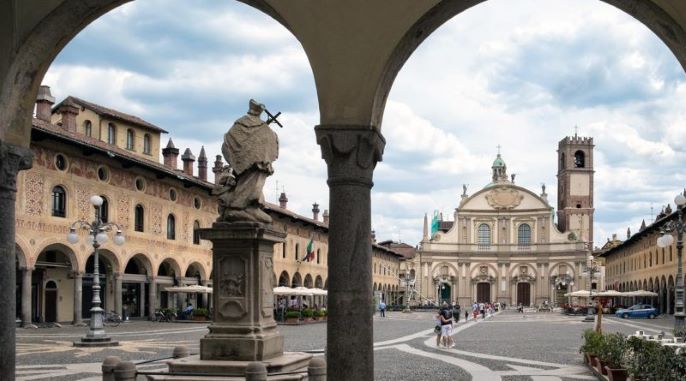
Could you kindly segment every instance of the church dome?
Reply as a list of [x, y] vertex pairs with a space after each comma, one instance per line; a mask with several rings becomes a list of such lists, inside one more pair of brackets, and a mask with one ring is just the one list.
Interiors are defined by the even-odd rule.
[[497, 156], [492, 165], [492, 168], [499, 168], [506, 167], [506, 165], [500, 154], [497, 154]]

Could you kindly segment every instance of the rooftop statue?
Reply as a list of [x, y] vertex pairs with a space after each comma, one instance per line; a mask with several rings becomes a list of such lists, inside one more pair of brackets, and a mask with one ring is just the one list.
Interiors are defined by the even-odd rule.
[[[267, 177], [273, 173], [272, 163], [278, 158], [278, 136], [260, 116], [265, 110], [265, 106], [251, 99], [249, 103], [249, 109], [246, 115], [238, 119], [224, 136], [224, 141], [222, 147], [222, 154], [228, 163], [218, 175], [218, 179], [212, 193], [218, 196], [218, 222], [255, 222], [268, 224], [272, 222], [271, 217], [263, 211], [264, 203], [263, 188]], [[274, 120], [273, 116], [270, 121]]]

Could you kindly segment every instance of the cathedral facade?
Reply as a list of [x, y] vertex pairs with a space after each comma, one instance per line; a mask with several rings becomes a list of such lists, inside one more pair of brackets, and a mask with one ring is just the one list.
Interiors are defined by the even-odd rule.
[[538, 305], [546, 301], [556, 305], [567, 303], [564, 293], [596, 286], [600, 281], [586, 277], [584, 271], [592, 246], [593, 216], [593, 139], [576, 136], [561, 139], [558, 148], [558, 224], [554, 222], [555, 210], [549, 203], [544, 185], [540, 194], [514, 184], [514, 176], [508, 177], [506, 164], [499, 153], [493, 163], [491, 183], [469, 196], [465, 187], [452, 221], [438, 221], [430, 225], [426, 215], [424, 222], [424, 232], [420, 248], [411, 265], [410, 276], [414, 275], [416, 288], [423, 302], [456, 302], [463, 306], [476, 302], [499, 302], [511, 305], [520, 303], [526, 306]]

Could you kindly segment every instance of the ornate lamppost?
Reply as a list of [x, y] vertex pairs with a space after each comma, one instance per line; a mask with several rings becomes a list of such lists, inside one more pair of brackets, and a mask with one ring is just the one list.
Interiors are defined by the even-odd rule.
[[675, 312], [674, 316], [675, 320], [674, 327], [675, 334], [683, 334], [685, 328], [684, 295], [684, 277], [682, 264], [683, 238], [684, 228], [683, 215], [686, 204], [686, 196], [679, 194], [674, 199], [677, 211], [677, 219], [668, 221], [661, 227], [661, 236], [657, 240], [657, 245], [662, 248], [671, 246], [675, 239], [670, 232], [676, 231], [677, 267], [675, 293]]
[[76, 230], [78, 228], [89, 230], [90, 243], [92, 243], [94, 250], [94, 259], [93, 280], [92, 293], [93, 291], [91, 314], [88, 333], [78, 341], [74, 341], [74, 346], [116, 346], [120, 344], [106, 335], [103, 322], [104, 316], [104, 310], [101, 308], [99, 262], [98, 251], [99, 247], [107, 241], [108, 237], [107, 233], [116, 229], [116, 233], [113, 239], [114, 243], [119, 246], [124, 245], [125, 239], [119, 225], [110, 222], [106, 223], [102, 221], [100, 209], [103, 203], [102, 197], [95, 195], [90, 198], [90, 202], [94, 207], [95, 213], [94, 221], [78, 220], [71, 225], [67, 238], [70, 243], [75, 244], [80, 240]]
[[592, 293], [594, 274], [600, 271], [599, 267], [592, 254], [590, 253], [588, 254], [586, 268], [584, 272], [589, 275], [589, 290], [587, 315], [584, 319], [585, 322], [595, 322], [593, 302], [592, 297]]

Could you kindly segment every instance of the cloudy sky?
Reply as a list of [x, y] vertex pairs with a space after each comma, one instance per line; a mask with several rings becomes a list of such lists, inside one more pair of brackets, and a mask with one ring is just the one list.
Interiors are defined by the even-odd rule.
[[[595, 245], [601, 245], [613, 232], [624, 238], [628, 226], [636, 232], [643, 218], [647, 221], [667, 203], [686, 185], [684, 172], [677, 165], [685, 159], [681, 143], [686, 137], [686, 76], [673, 55], [653, 33], [629, 16], [597, 0], [490, 0], [454, 18], [428, 38], [413, 55], [397, 77], [386, 108], [382, 129], [387, 141], [383, 162], [377, 166], [373, 191], [373, 226], [379, 239], [390, 239], [415, 244], [421, 239], [423, 214], [438, 210], [451, 217], [465, 183], [470, 194], [490, 182], [490, 168], [499, 144], [510, 173], [516, 173], [518, 184], [539, 192], [541, 184], [546, 183], [551, 205], [556, 206], [556, 151], [558, 141], [578, 128], [578, 133], [595, 139]], [[312, 130], [319, 120], [316, 92], [308, 61], [298, 41], [277, 22], [239, 2], [208, 0], [149, 0], [132, 2], [112, 11], [79, 34], [55, 60], [44, 80], [58, 99], [73, 95], [141, 117], [170, 131], [177, 148], [190, 147], [196, 156], [203, 144], [209, 155], [219, 154], [220, 138], [234, 120], [246, 112], [249, 97], [264, 102], [271, 111], [282, 111], [281, 154], [264, 192], [268, 200], [277, 203], [277, 189], [287, 191], [290, 209], [309, 216], [313, 201], [327, 208], [326, 168]]]

